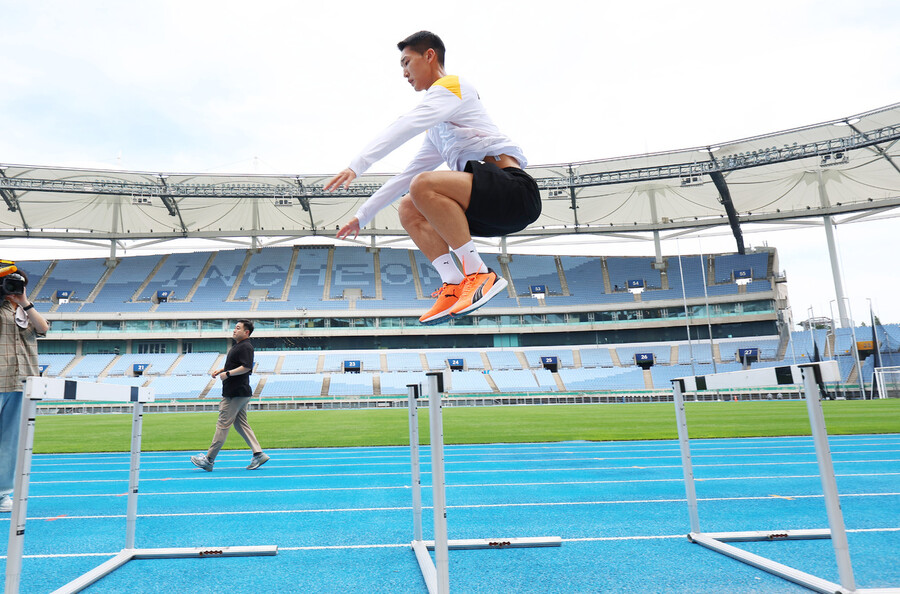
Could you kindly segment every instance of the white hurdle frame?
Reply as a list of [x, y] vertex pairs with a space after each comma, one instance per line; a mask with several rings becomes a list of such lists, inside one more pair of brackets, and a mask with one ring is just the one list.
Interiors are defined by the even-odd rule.
[[[441, 394], [443, 390], [443, 372], [428, 372], [427, 377], [427, 396], [429, 403], [429, 427], [431, 451], [434, 540], [429, 541], [423, 540], [422, 504], [417, 405], [422, 389], [421, 384], [408, 384], [409, 425], [411, 458], [414, 538], [411, 545], [416, 557], [429, 594], [449, 594], [449, 566], [448, 551], [464, 549], [496, 549], [534, 547], [559, 547], [562, 541], [560, 536], [448, 540], [446, 507]], [[433, 561], [428, 550], [434, 550], [436, 556]]]
[[[828, 594], [861, 593], [900, 593], [900, 588], [876, 589], [856, 589], [845, 526], [839, 500], [833, 465], [818, 388], [819, 383], [839, 381], [840, 373], [836, 361], [747, 370], [702, 376], [690, 376], [672, 380], [677, 424], [690, 522], [688, 540], [818, 592]], [[683, 393], [701, 390], [764, 387], [802, 383], [804, 391], [818, 466], [824, 494], [829, 528], [824, 529], [703, 533], [700, 528], [697, 501]], [[728, 542], [772, 541], [828, 538], [832, 540], [839, 573], [840, 585], [763, 557], [726, 544]]]
[[23, 400], [13, 505], [6, 565], [5, 594], [18, 594], [21, 577], [28, 493], [30, 478], [37, 402], [41, 400], [58, 400], [130, 402], [134, 404], [133, 409], [129, 486], [127, 497], [125, 548], [112, 558], [53, 592], [57, 594], [78, 592], [133, 559], [257, 556], [277, 554], [277, 546], [203, 547], [142, 549], [135, 548], [139, 471], [141, 447], [143, 403], [155, 401], [151, 388], [96, 383], [55, 378], [29, 377], [26, 381]]

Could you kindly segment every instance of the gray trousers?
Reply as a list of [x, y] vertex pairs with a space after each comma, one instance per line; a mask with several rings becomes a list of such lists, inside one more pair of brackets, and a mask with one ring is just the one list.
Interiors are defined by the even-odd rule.
[[255, 435], [247, 420], [246, 407], [252, 397], [247, 397], [235, 397], [229, 398], [223, 397], [219, 405], [219, 414], [212, 443], [207, 453], [207, 457], [210, 461], [214, 461], [225, 442], [232, 424], [254, 453], [256, 454], [262, 451]]

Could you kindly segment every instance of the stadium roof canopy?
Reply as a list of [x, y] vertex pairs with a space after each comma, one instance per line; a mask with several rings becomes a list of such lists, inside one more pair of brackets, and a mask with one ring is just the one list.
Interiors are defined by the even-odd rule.
[[[741, 247], [740, 225], [750, 223], [802, 224], [804, 219], [843, 215], [843, 222], [874, 216], [898, 216], [900, 204], [900, 103], [876, 110], [815, 125], [709, 146], [611, 159], [529, 167], [543, 191], [544, 205], [542, 217], [518, 235], [524, 238], [583, 234], [609, 234], [625, 238], [647, 238], [647, 232], [677, 235], [702, 228], [730, 225]], [[388, 179], [389, 175], [364, 175], [357, 179], [349, 191], [323, 192], [324, 175], [253, 175], [158, 173], [0, 164], [0, 195], [8, 208], [0, 211], [0, 238], [29, 237], [71, 241], [110, 240], [121, 245], [181, 238], [240, 239], [290, 238], [334, 235], [335, 230], [351, 218], [360, 204]], [[399, 223], [395, 204], [381, 212], [363, 232], [374, 242], [406, 235]]]

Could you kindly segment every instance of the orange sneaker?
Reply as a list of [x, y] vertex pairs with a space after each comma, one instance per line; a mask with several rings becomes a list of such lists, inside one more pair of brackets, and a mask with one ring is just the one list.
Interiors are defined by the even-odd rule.
[[450, 316], [456, 318], [467, 314], [484, 305], [494, 296], [507, 287], [507, 281], [489, 269], [487, 273], [475, 273], [467, 276], [462, 286], [462, 292], [457, 302], [450, 312]]
[[457, 284], [453, 284], [443, 283], [441, 287], [436, 291], [432, 293], [432, 297], [437, 297], [435, 304], [424, 314], [419, 318], [419, 322], [426, 325], [438, 324], [450, 320], [450, 310], [456, 305], [462, 291], [463, 283]]

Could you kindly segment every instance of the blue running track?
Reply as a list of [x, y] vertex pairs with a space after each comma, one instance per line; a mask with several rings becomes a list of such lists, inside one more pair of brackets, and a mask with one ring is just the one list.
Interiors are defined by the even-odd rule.
[[[410, 543], [412, 532], [409, 448], [401, 447], [271, 450], [272, 460], [256, 471], [246, 471], [250, 452], [222, 451], [212, 474], [193, 467], [185, 452], [143, 453], [136, 545], [144, 548], [209, 546], [278, 545], [278, 556], [133, 561], [90, 587], [88, 592], [426, 592]], [[450, 551], [451, 590], [458, 593], [651, 592], [805, 593], [803, 588], [686, 541], [689, 524], [677, 441], [464, 445], [446, 447], [448, 526], [451, 539], [556, 536], [564, 540], [560, 548]], [[124, 547], [128, 454], [120, 453], [34, 456], [21, 592], [50, 592], [98, 565]], [[808, 437], [692, 440], [701, 526], [705, 532], [828, 528], [812, 440]], [[900, 587], [900, 434], [830, 437], [857, 586], [863, 588]], [[738, 546], [834, 582], [840, 581], [830, 540], [744, 543]], [[422, 448], [423, 499], [430, 506], [430, 467], [427, 448]], [[9, 515], [0, 516], [4, 564]], [[426, 538], [430, 538], [431, 507], [425, 509]]]

